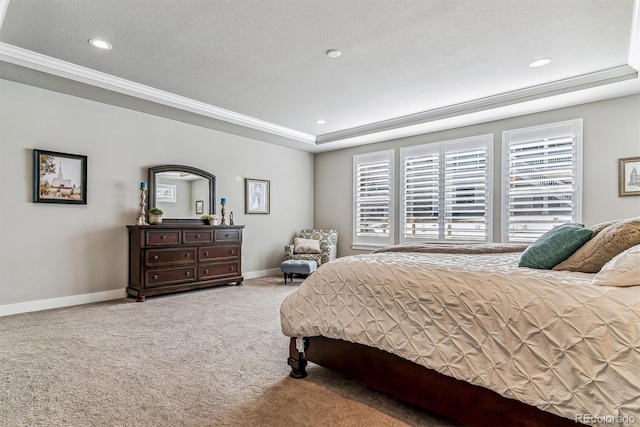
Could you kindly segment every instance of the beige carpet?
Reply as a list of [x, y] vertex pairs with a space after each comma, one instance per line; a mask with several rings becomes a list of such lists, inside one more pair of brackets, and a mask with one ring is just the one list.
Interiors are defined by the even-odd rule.
[[147, 299], [145, 303], [122, 300], [4, 317], [0, 317], [0, 426], [325, 426], [451, 426], [456, 424], [372, 390], [316, 365], [309, 366], [309, 377], [302, 380], [291, 380], [286, 362], [288, 339], [280, 333], [279, 306], [284, 297], [295, 290], [300, 281], [284, 286], [280, 276], [249, 280], [242, 287], [227, 286]]

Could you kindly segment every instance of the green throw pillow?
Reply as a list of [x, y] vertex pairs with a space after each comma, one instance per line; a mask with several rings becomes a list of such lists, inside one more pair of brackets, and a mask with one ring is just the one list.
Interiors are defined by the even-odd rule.
[[584, 228], [583, 224], [563, 224], [548, 231], [528, 246], [522, 254], [518, 265], [521, 267], [528, 267], [538, 269], [551, 269], [555, 266], [569, 257], [592, 237], [592, 230]]

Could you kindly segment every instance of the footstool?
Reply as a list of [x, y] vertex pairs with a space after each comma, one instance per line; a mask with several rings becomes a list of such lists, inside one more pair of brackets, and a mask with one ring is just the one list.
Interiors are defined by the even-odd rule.
[[285, 285], [287, 282], [287, 277], [293, 281], [293, 274], [303, 275], [307, 276], [317, 270], [317, 262], [314, 260], [286, 260], [281, 263], [281, 270], [284, 275], [284, 279]]

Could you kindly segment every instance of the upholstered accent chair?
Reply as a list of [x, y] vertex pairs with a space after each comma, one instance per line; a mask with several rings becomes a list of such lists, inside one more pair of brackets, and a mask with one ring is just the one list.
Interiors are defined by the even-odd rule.
[[285, 245], [284, 249], [285, 255], [285, 260], [315, 260], [318, 266], [336, 258], [337, 254], [337, 248], [338, 230], [327, 230], [303, 229], [298, 234], [297, 239], [310, 239], [319, 241], [320, 251], [319, 253], [296, 253], [296, 244]]

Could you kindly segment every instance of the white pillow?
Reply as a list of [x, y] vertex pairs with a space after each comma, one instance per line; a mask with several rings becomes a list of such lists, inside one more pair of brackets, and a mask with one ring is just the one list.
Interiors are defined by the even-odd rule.
[[299, 254], [319, 254], [321, 253], [319, 240], [312, 239], [294, 238], [294, 253]]
[[636, 245], [617, 255], [605, 264], [599, 272], [597, 273], [592, 282], [594, 285], [605, 286], [612, 286], [623, 287], [640, 285], [640, 245]]

